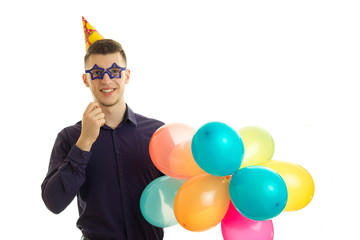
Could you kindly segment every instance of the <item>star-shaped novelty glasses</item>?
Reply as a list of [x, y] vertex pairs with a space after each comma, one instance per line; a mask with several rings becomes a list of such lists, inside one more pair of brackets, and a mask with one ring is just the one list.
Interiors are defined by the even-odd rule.
[[103, 78], [106, 72], [107, 73], [111, 79], [116, 78], [121, 78], [121, 71], [125, 70], [127, 68], [118, 66], [116, 63], [113, 63], [111, 67], [106, 69], [100, 67], [95, 64], [90, 70], [87, 70], [84, 72], [89, 73], [90, 73], [91, 77], [92, 80], [99, 79], [103, 79]]

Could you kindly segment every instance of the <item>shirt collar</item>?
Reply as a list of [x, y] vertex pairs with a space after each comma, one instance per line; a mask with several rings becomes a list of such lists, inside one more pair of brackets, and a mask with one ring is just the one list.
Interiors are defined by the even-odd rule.
[[[115, 129], [121, 128], [120, 127], [124, 124], [129, 124], [136, 127], [137, 125], [136, 115], [135, 114], [127, 104], [126, 105], [126, 109], [123, 120]], [[113, 129], [109, 127], [106, 125], [105, 124], [102, 128], [109, 130], [113, 130]]]
[[124, 117], [123, 123], [124, 121], [124, 123], [128, 121], [134, 125], [135, 126], [137, 126], [137, 123], [135, 114], [130, 107], [126, 104], [126, 111]]

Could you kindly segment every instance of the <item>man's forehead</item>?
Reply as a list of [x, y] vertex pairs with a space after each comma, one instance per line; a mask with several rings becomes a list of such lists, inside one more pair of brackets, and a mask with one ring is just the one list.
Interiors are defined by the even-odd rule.
[[124, 61], [121, 56], [120, 53], [114, 53], [110, 54], [94, 54], [90, 55], [87, 64], [89, 66], [94, 66], [95, 64], [100, 67], [105, 68], [111, 67], [113, 64], [114, 63], [115, 63], [120, 66], [124, 66]]

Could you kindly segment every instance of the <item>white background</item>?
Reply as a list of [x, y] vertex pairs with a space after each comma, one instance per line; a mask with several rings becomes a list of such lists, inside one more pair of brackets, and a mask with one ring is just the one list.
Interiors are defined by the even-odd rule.
[[[275, 230], [275, 240], [332, 239], [360, 239], [358, 229], [360, 211], [359, 136], [359, 93], [360, 39], [359, 28], [360, 18], [358, 1], [334, 0], [212, 1], [182, 0], [178, 1], [56, 1], [2, 1], [0, 8], [1, 44], [1, 147], [0, 196], [1, 235], [11, 239], [79, 239], [81, 234], [75, 225], [77, 214], [75, 201], [58, 216], [48, 211], [42, 201], [40, 187], [47, 171], [50, 153], [57, 133], [63, 128], [79, 121], [85, 108], [92, 99], [89, 90], [83, 86], [81, 78], [85, 50], [81, 16], [85, 17], [103, 36], [120, 41], [127, 53], [131, 79], [126, 90], [126, 101], [134, 111], [171, 123], [176, 122], [188, 124], [197, 128], [210, 121], [222, 121], [236, 129], [251, 125], [263, 127], [271, 133], [275, 142], [274, 159], [297, 163], [307, 169], [314, 178], [316, 188], [313, 201], [305, 208], [297, 212], [283, 213], [273, 219]], [[206, 232], [194, 233], [177, 226], [165, 229], [165, 239], [222, 239], [220, 225]]]

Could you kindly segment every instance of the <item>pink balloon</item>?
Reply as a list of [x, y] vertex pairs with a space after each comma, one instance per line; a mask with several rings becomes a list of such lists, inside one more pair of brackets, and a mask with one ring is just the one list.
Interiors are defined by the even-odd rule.
[[205, 171], [200, 168], [193, 157], [191, 149], [191, 145], [192, 139], [196, 131], [194, 128], [185, 124], [177, 123], [170, 123], [172, 124], [167, 124], [159, 128], [153, 135], [150, 141], [149, 148], [150, 157], [156, 167], [162, 172], [170, 177], [182, 179], [187, 179], [201, 174], [205, 174]]
[[256, 221], [245, 217], [237, 211], [231, 201], [229, 208], [226, 214], [221, 223], [222, 233], [224, 240], [273, 240], [274, 233], [273, 224], [271, 220], [261, 221]]

